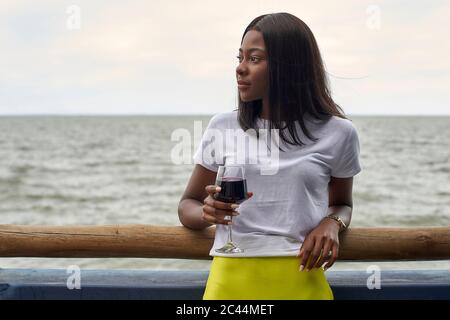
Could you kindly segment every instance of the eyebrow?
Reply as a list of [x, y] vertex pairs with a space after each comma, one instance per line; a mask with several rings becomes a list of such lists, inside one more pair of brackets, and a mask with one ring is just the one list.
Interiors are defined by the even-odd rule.
[[[248, 49], [248, 52], [256, 51], [259, 50], [257, 51], [262, 51], [264, 54], [264, 50], [260, 48], [252, 48]], [[240, 47], [239, 50], [239, 52], [242, 52], [243, 51]]]

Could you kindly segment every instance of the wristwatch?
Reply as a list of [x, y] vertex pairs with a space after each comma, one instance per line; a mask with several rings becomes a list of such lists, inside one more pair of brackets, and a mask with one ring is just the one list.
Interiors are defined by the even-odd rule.
[[338, 222], [342, 228], [342, 229], [346, 229], [347, 227], [346, 225], [340, 217], [333, 215], [329, 215], [326, 217], [334, 220]]

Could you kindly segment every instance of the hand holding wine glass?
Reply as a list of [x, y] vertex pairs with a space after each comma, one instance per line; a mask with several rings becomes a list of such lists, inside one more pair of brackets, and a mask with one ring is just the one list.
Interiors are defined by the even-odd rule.
[[[203, 213], [202, 218], [206, 221], [213, 224], [222, 224], [227, 225], [232, 222], [229, 218], [228, 220], [227, 217], [240, 215], [233, 207], [232, 208], [233, 203], [229, 203], [216, 200], [216, 194], [220, 192], [220, 186], [214, 185], [209, 185], [205, 187], [205, 191], [209, 194], [204, 200]], [[251, 192], [247, 192], [247, 199], [252, 197], [253, 193]]]

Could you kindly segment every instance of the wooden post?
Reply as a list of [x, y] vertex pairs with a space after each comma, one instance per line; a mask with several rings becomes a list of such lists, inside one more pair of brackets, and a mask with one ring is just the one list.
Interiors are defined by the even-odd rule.
[[[0, 225], [0, 257], [36, 257], [93, 258], [116, 257], [151, 258], [195, 259], [210, 259], [209, 252], [213, 242], [215, 226], [201, 231], [191, 230], [181, 226], [121, 225], [106, 225], [102, 226], [92, 225], [68, 226]], [[340, 243], [339, 260], [373, 261], [392, 260], [429, 260], [450, 259], [450, 227], [418, 227], [416, 228], [352, 228], [340, 234]]]

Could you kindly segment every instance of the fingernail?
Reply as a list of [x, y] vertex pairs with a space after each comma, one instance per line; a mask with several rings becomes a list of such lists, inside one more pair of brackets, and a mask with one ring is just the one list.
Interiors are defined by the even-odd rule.
[[303, 271], [304, 267], [302, 264], [299, 269], [299, 271]]
[[221, 187], [216, 187], [216, 191], [219, 192], [221, 191]]
[[232, 209], [236, 209], [240, 207], [239, 206], [238, 204], [232, 204], [231, 207]]

